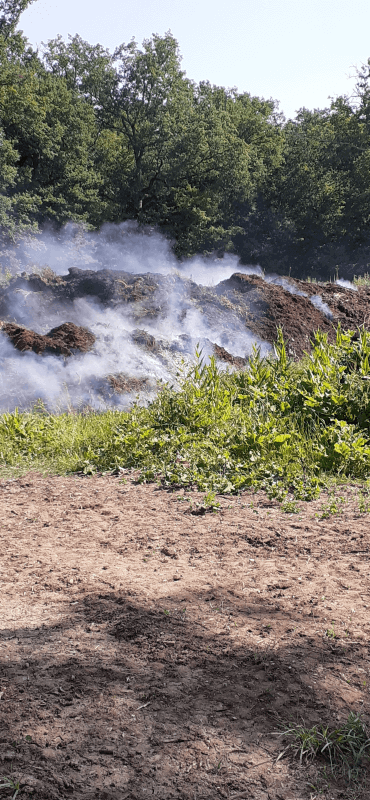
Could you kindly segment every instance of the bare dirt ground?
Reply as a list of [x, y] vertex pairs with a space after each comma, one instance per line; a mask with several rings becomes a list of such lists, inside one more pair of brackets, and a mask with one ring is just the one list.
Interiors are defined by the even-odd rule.
[[[370, 774], [365, 771], [360, 788], [326, 777], [324, 763], [301, 766], [289, 756], [276, 760], [285, 745], [274, 733], [282, 720], [335, 725], [346, 720], [350, 711], [363, 713], [364, 722], [370, 723], [369, 596], [369, 516], [360, 513], [356, 487], [345, 488], [337, 512], [325, 518], [325, 496], [310, 504], [300, 503], [301, 513], [288, 515], [262, 494], [220, 499], [220, 511], [196, 514], [197, 493], [173, 492], [112, 477], [44, 477], [34, 474], [1, 483], [0, 775], [20, 780], [19, 800], [63, 798], [114, 800], [150, 798], [293, 800], [320, 798], [369, 798]], [[12, 796], [12, 791], [2, 790], [1, 797]]]

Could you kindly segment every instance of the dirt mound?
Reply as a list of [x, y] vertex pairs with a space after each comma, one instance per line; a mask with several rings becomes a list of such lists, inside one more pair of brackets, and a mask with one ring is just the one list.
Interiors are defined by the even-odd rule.
[[[158, 274], [141, 274], [137, 275], [124, 271], [117, 271], [106, 269], [94, 271], [70, 267], [67, 275], [63, 277], [63, 282], [53, 285], [53, 293], [61, 299], [71, 301], [83, 297], [94, 297], [104, 304], [109, 305], [119, 303], [132, 303], [152, 298], [154, 292], [167, 283], [166, 278]], [[39, 276], [32, 276], [30, 283], [34, 280], [40, 292], [40, 282], [35, 279]]]
[[266, 283], [263, 279], [237, 274], [231, 277], [227, 283], [228, 293], [236, 295], [241, 294], [243, 298], [252, 291], [255, 295], [249, 304], [247, 326], [262, 339], [272, 344], [276, 341], [277, 329], [281, 326], [286, 342], [287, 349], [290, 355], [296, 358], [301, 357], [304, 351], [310, 349], [310, 342], [315, 332], [320, 329], [330, 336], [334, 334], [332, 321], [313, 305], [309, 297], [305, 297], [297, 293], [293, 293], [282, 286]]
[[136, 329], [132, 331], [131, 336], [132, 340], [138, 345], [143, 347], [151, 351], [154, 351], [156, 347], [156, 341], [154, 336], [149, 333], [145, 330], [141, 329]]
[[363, 325], [370, 329], [370, 288], [366, 287], [360, 288], [356, 291], [332, 283], [314, 284], [288, 279], [281, 279], [281, 284], [273, 283], [256, 276], [249, 276], [242, 273], [235, 273], [227, 280], [220, 283], [215, 289], [217, 294], [228, 301], [233, 309], [244, 310], [246, 326], [262, 339], [273, 344], [276, 340], [277, 327], [282, 327], [289, 354], [294, 358], [300, 358], [304, 351], [310, 350], [310, 343], [316, 330], [320, 330], [328, 334], [329, 341], [334, 339], [337, 326], [339, 322], [343, 329], [355, 329]]
[[62, 303], [64, 308], [73, 308], [80, 298], [97, 303], [100, 311], [111, 308], [128, 317], [135, 326], [131, 334], [132, 340], [142, 348], [160, 357], [158, 342], [146, 329], [149, 319], [151, 327], [168, 322], [168, 345], [174, 344], [175, 349], [187, 348], [187, 340], [199, 341], [199, 337], [216, 343], [215, 356], [238, 368], [243, 367], [254, 337], [260, 343], [275, 344], [278, 326], [282, 328], [290, 357], [299, 358], [307, 350], [316, 331], [321, 329], [333, 340], [338, 322], [345, 329], [355, 329], [363, 325], [370, 328], [370, 287], [358, 287], [358, 291], [332, 283], [317, 284], [275, 276], [246, 275], [238, 272], [215, 286], [204, 286], [181, 276], [181, 272], [165, 275], [151, 273], [139, 274], [106, 269], [86, 270], [70, 267], [67, 275], [54, 278], [50, 270], [28, 276], [24, 273], [11, 280], [7, 286], [0, 290], [0, 316], [14, 326], [6, 331], [18, 349], [40, 352], [59, 352], [66, 356], [75, 347], [84, 353], [92, 344], [79, 336], [79, 344], [75, 344], [74, 331], [70, 335], [60, 329], [54, 329], [47, 336], [55, 341], [51, 344], [37, 334], [32, 334], [16, 323], [20, 320], [32, 327], [26, 314], [22, 317], [23, 309], [37, 313], [38, 303], [52, 316]]
[[147, 378], [141, 378], [131, 377], [127, 375], [119, 374], [121, 375], [108, 375], [107, 378], [111, 387], [116, 394], [124, 394], [137, 393], [145, 390], [148, 386], [149, 382]]
[[214, 343], [214, 354], [217, 359], [224, 361], [240, 369], [241, 369], [247, 364], [247, 359], [230, 354], [226, 349]]
[[52, 329], [46, 336], [56, 341], [61, 341], [71, 349], [76, 349], [82, 352], [88, 352], [92, 347], [97, 338], [87, 329], [83, 327], [75, 325], [74, 323], [68, 322], [69, 323], [64, 323]]
[[71, 356], [75, 350], [82, 352], [86, 352], [90, 350], [95, 341], [95, 336], [85, 328], [77, 326], [73, 323], [65, 323], [49, 331], [46, 335], [42, 335], [18, 325], [6, 322], [1, 324], [1, 328], [7, 335], [16, 349], [22, 352], [32, 351], [38, 354], [50, 354], [66, 356]]
[[[185, 352], [192, 353], [197, 346], [204, 347], [209, 351], [213, 351], [215, 358], [241, 369], [246, 365], [247, 359], [237, 356], [232, 355], [223, 347], [206, 339], [198, 341], [195, 337], [183, 336], [178, 339], [186, 341], [178, 341], [172, 345], [172, 349]], [[143, 329], [135, 329], [131, 334], [132, 340], [138, 345], [152, 352], [158, 351], [159, 347], [154, 336]]]

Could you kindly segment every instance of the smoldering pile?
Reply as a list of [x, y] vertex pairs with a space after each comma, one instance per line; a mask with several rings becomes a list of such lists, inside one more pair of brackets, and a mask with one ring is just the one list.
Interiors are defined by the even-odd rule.
[[0, 321], [0, 328], [9, 338], [16, 349], [21, 352], [31, 351], [38, 354], [50, 354], [68, 357], [77, 351], [82, 352], [88, 352], [92, 347], [96, 339], [94, 335], [85, 328], [78, 326], [73, 323], [65, 323], [54, 328], [45, 335], [39, 334], [22, 326], [9, 322]]
[[0, 410], [29, 408], [40, 398], [51, 411], [88, 406], [96, 409], [128, 407], [138, 396], [140, 402], [149, 402], [164, 381], [178, 386], [179, 376], [193, 363], [196, 351], [201, 350], [204, 359], [213, 355], [224, 369], [244, 369], [255, 344], [265, 354], [272, 349], [278, 324], [283, 327], [289, 353], [300, 358], [318, 327], [332, 335], [336, 319], [361, 325], [370, 305], [367, 290], [354, 292], [349, 288], [331, 284], [318, 286], [275, 276], [264, 276], [259, 268], [242, 267], [232, 255], [221, 259], [193, 259], [183, 264], [176, 261], [166, 240], [152, 232], [140, 232], [129, 224], [119, 226], [109, 226], [99, 234], [82, 234], [79, 229], [63, 231], [59, 237], [50, 233], [28, 243], [20, 243], [17, 250], [3, 254], [3, 268], [10, 265], [13, 275], [9, 273], [0, 291], [0, 367], [1, 371]]
[[[109, 405], [125, 407], [139, 394], [143, 403], [151, 398], [165, 380], [176, 385], [179, 372], [191, 365], [197, 347], [206, 358], [213, 354], [224, 365], [243, 367], [247, 358], [240, 351], [251, 352], [253, 339], [239, 313], [212, 291], [208, 294], [206, 289], [176, 274], [133, 274], [120, 270], [84, 270], [70, 266], [63, 279], [49, 269], [36, 273], [17, 275], [2, 289], [0, 300], [0, 350], [2, 376], [2, 406], [28, 407], [39, 398], [50, 408], [87, 405], [97, 409]], [[237, 352], [229, 353], [230, 344]]]

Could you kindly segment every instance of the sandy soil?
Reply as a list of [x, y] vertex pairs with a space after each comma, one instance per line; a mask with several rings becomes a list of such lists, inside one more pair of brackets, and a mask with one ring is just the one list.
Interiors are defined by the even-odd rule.
[[44, 477], [35, 474], [1, 483], [0, 773], [20, 781], [19, 799], [92, 798], [107, 800], [155, 798], [290, 800], [325, 798], [369, 798], [369, 771], [355, 794], [344, 783], [326, 780], [323, 764], [301, 766], [289, 756], [275, 761], [285, 746], [274, 733], [282, 720], [335, 725], [354, 710], [370, 723], [369, 598], [369, 516], [359, 512], [356, 487], [343, 490], [337, 513], [321, 519], [326, 498], [301, 506], [301, 513], [289, 516], [262, 494], [220, 499], [221, 510], [197, 515], [199, 497], [111, 477]]

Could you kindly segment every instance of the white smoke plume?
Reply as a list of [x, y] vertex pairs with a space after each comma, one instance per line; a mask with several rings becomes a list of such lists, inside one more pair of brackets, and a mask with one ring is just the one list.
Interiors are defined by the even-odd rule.
[[[51, 411], [88, 405], [96, 409], [103, 409], [108, 406], [127, 408], [135, 395], [107, 393], [107, 376], [122, 374], [146, 383], [141, 393], [141, 401], [145, 402], [156, 394], [159, 380], [176, 384], [176, 375], [183, 361], [189, 366], [194, 357], [195, 346], [199, 342], [205, 358], [213, 353], [212, 343], [222, 346], [234, 355], [247, 357], [256, 342], [264, 354], [271, 350], [270, 345], [259, 340], [235, 317], [229, 326], [230, 313], [221, 311], [217, 325], [189, 303], [187, 279], [208, 287], [228, 278], [236, 271], [262, 275], [261, 269], [241, 266], [235, 256], [227, 256], [223, 259], [195, 257], [183, 264], [176, 259], [167, 240], [153, 229], [141, 232], [133, 222], [119, 225], [105, 225], [99, 233], [83, 231], [79, 226], [68, 225], [58, 233], [47, 230], [37, 237], [23, 240], [0, 254], [3, 274], [41, 273], [46, 266], [59, 276], [67, 275], [70, 267], [92, 270], [118, 270], [136, 274], [147, 273], [174, 276], [174, 285], [181, 285], [171, 296], [166, 313], [151, 321], [135, 319], [130, 303], [113, 308], [104, 307], [92, 297], [79, 298], [70, 303], [49, 304], [43, 293], [20, 288], [13, 293], [9, 312], [16, 322], [42, 334], [66, 321], [89, 328], [97, 338], [92, 351], [65, 359], [51, 355], [39, 356], [32, 352], [21, 353], [14, 348], [5, 333], [0, 332], [0, 411], [30, 408], [40, 398]], [[151, 352], [135, 343], [131, 334], [136, 328], [143, 328], [156, 339], [156, 352]]]
[[[93, 351], [64, 359], [51, 355], [39, 356], [32, 352], [18, 353], [4, 334], [0, 335], [0, 357], [2, 377], [0, 392], [0, 407], [11, 409], [15, 406], [27, 408], [39, 398], [51, 409], [62, 409], [70, 406], [77, 407], [87, 405], [97, 409], [111, 405], [126, 406], [125, 396], [114, 395], [108, 400], [102, 388], [108, 375], [124, 374], [137, 379], [145, 378], [149, 381], [148, 391], [150, 396], [155, 389], [157, 380], [171, 380], [176, 365], [166, 364], [164, 359], [160, 360], [144, 349], [137, 346], [130, 336], [131, 324], [123, 316], [111, 309], [101, 309], [90, 300], [78, 299], [68, 311], [68, 320], [90, 328], [97, 338]], [[52, 322], [59, 324], [65, 320], [65, 315], [61, 311]]]
[[[79, 298], [71, 302], [50, 303], [43, 293], [20, 287], [13, 292], [7, 312], [17, 323], [42, 334], [67, 321], [89, 328], [97, 338], [91, 352], [67, 358], [16, 351], [4, 332], [0, 332], [0, 411], [29, 408], [40, 398], [50, 410], [88, 405], [98, 410], [112, 405], [124, 409], [132, 403], [135, 393], [130, 386], [126, 394], [117, 394], [107, 389], [107, 375], [123, 375], [138, 381], [141, 402], [147, 402], [158, 389], [158, 382], [169, 382], [176, 385], [176, 376], [183, 363], [190, 367], [198, 342], [205, 358], [212, 356], [214, 343], [236, 356], [247, 358], [257, 343], [263, 356], [272, 350], [271, 346], [259, 339], [246, 328], [244, 321], [221, 304], [216, 313], [202, 304], [194, 305], [190, 300], [190, 280], [200, 287], [213, 287], [237, 272], [260, 277], [268, 283], [279, 285], [292, 294], [308, 297], [293, 281], [275, 274], [265, 275], [259, 266], [251, 267], [240, 264], [236, 256], [226, 255], [222, 258], [196, 256], [181, 263], [175, 256], [170, 242], [153, 229], [140, 230], [135, 222], [125, 222], [118, 225], [105, 224], [99, 232], [86, 231], [80, 226], [69, 224], [60, 231], [46, 230], [36, 237], [24, 238], [12, 247], [0, 251], [0, 264], [3, 276], [39, 274], [47, 267], [60, 277], [66, 276], [71, 267], [95, 271], [104, 269], [129, 273], [133, 275], [146, 274], [167, 276], [173, 288], [163, 312], [153, 317], [135, 318], [135, 309], [132, 303], [121, 304], [114, 308], [104, 306], [92, 297]], [[138, 345], [132, 335], [136, 328], [142, 328], [155, 338], [156, 346], [153, 351]], [[327, 318], [332, 319], [332, 312], [319, 294], [310, 300]], [[341, 286], [349, 282], [338, 281]]]
[[28, 274], [49, 266], [58, 276], [67, 275], [69, 267], [94, 270], [106, 269], [127, 271], [133, 274], [148, 273], [167, 275], [173, 272], [178, 272], [184, 277], [206, 286], [212, 286], [228, 278], [236, 271], [263, 276], [263, 272], [259, 266], [252, 267], [240, 265], [238, 258], [233, 255], [226, 255], [221, 259], [195, 256], [183, 263], [179, 262], [172, 250], [170, 242], [156, 230], [150, 228], [140, 229], [135, 222], [128, 221], [118, 224], [107, 223], [97, 232], [86, 231], [81, 226], [70, 223], [58, 232], [47, 228], [38, 235], [22, 239], [12, 247], [0, 252], [0, 265], [5, 272], [9, 271], [13, 274], [24, 271]]
[[357, 288], [355, 284], [347, 280], [343, 279], [337, 279], [334, 283], [344, 288], [348, 288], [349, 289], [357, 292]]
[[307, 293], [300, 290], [292, 283], [286, 278], [275, 274], [266, 274], [262, 276], [265, 281], [272, 284], [281, 286], [292, 295], [296, 295], [304, 297], [307, 297]]
[[311, 297], [311, 303], [329, 319], [331, 320], [333, 319], [333, 315], [328, 305], [323, 300], [320, 294]]

